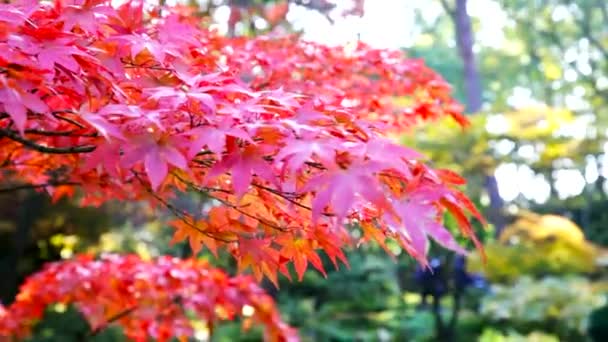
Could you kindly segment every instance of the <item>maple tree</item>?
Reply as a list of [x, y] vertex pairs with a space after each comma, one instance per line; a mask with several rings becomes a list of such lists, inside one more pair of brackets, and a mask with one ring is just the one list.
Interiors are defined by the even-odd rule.
[[154, 261], [145, 261], [134, 255], [107, 255], [99, 261], [85, 256], [72, 260], [48, 264], [43, 270], [30, 277], [23, 285], [16, 301], [9, 307], [10, 319], [0, 319], [0, 336], [17, 332], [17, 337], [23, 337], [33, 323], [42, 316], [47, 305], [56, 303], [67, 304], [75, 303], [80, 311], [84, 313], [91, 325], [93, 335], [112, 323], [117, 323], [124, 328], [126, 336], [136, 341], [147, 341], [150, 336], [160, 341], [168, 341], [172, 337], [182, 338], [192, 336], [194, 331], [188, 313], [195, 313], [198, 319], [204, 319], [211, 334], [214, 322], [233, 319], [236, 315], [244, 316], [244, 326], [248, 328], [254, 321], [265, 325], [265, 339], [289, 341], [297, 338], [294, 329], [282, 322], [272, 299], [249, 277], [243, 276], [231, 277], [199, 260], [184, 260], [165, 256]]
[[[348, 262], [342, 250], [354, 242], [348, 228], [359, 226], [364, 234], [360, 242], [372, 240], [384, 247], [386, 239], [395, 239], [405, 251], [425, 266], [429, 238], [456, 252], [464, 252], [440, 221], [447, 210], [457, 219], [462, 233], [479, 245], [467, 215], [483, 220], [469, 199], [457, 188], [466, 181], [451, 171], [430, 168], [416, 151], [393, 143], [384, 133], [404, 131], [420, 121], [449, 116], [466, 125], [460, 106], [452, 100], [448, 83], [418, 60], [408, 59], [400, 52], [374, 49], [361, 43], [346, 47], [328, 47], [291, 37], [223, 37], [201, 25], [188, 6], [149, 8], [141, 1], [128, 1], [112, 7], [110, 1], [94, 0], [55, 1], [51, 3], [24, 0], [0, 5], [0, 150], [2, 191], [29, 187], [49, 193], [54, 200], [71, 195], [83, 205], [98, 205], [109, 200], [146, 201], [169, 210], [173, 215], [174, 241], [188, 240], [195, 254], [204, 246], [214, 253], [224, 248], [237, 260], [239, 273], [250, 269], [258, 281], [265, 276], [276, 285], [279, 272], [289, 278], [291, 263], [300, 279], [309, 265], [324, 273], [318, 252], [324, 251], [335, 264]], [[201, 208], [201, 212], [189, 212], [171, 203], [176, 194], [188, 191], [200, 192], [212, 199], [213, 206]], [[113, 261], [102, 267], [115, 267]]]

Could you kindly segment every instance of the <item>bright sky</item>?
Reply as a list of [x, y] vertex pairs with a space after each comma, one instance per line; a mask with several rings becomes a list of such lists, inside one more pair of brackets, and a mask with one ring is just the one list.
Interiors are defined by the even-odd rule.
[[[381, 0], [369, 0], [365, 2], [364, 17], [350, 17], [344, 18], [339, 15], [349, 4], [351, 0], [335, 0], [337, 7], [331, 16], [334, 21], [333, 26], [328, 20], [318, 13], [296, 5], [291, 6], [287, 19], [298, 29], [304, 29], [306, 39], [333, 45], [341, 45], [357, 39], [358, 34], [362, 41], [375, 47], [397, 49], [410, 46], [414, 43], [418, 32], [414, 20], [415, 10], [420, 10], [425, 19], [430, 21], [442, 14], [443, 10], [438, 1]], [[502, 27], [506, 24], [507, 18], [498, 5], [492, 0], [470, 0], [469, 10], [470, 14], [479, 17], [481, 28], [476, 38], [481, 44], [488, 46], [500, 46], [504, 41]]]
[[[361, 40], [376, 47], [396, 49], [413, 44], [414, 35], [414, 13], [411, 1], [387, 0], [374, 0], [365, 2], [364, 17], [356, 17], [352, 16], [345, 18], [332, 14], [332, 18], [335, 20], [333, 25], [323, 16], [318, 13], [295, 5], [291, 6], [288, 19], [296, 29], [303, 29], [305, 39], [316, 41], [331, 45], [341, 45], [356, 40], [359, 34]], [[337, 15], [343, 11], [342, 5], [349, 2], [340, 1], [335, 11]]]

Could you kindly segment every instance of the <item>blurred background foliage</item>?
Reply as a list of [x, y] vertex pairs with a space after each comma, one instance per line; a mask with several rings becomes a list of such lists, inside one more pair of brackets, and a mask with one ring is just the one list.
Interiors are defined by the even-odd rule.
[[499, 282], [509, 282], [517, 279], [523, 275], [532, 275], [538, 277], [546, 275], [585, 274], [589, 275], [601, 272], [605, 262], [606, 251], [586, 239], [582, 231], [575, 223], [561, 216], [549, 215], [540, 215], [532, 213], [520, 213], [519, 218], [502, 232], [496, 241], [488, 242], [485, 250], [487, 259], [484, 265], [479, 252], [473, 252], [468, 259], [468, 268], [470, 272], [483, 273], [488, 280]]
[[[455, 96], [469, 107], [471, 125], [465, 131], [449, 120], [426, 123], [398, 139], [422, 151], [433, 166], [455, 170], [468, 178], [467, 193], [483, 211], [492, 224], [478, 231], [486, 246], [487, 262], [482, 264], [478, 251], [463, 259], [431, 246], [431, 270], [421, 269], [395, 246], [389, 245], [397, 257], [393, 260], [377, 246], [364, 246], [347, 251], [350, 264], [336, 271], [326, 259], [327, 279], [315, 271], [307, 272], [301, 282], [280, 281], [280, 289], [263, 284], [276, 298], [286, 319], [299, 328], [304, 341], [547, 341], [608, 341], [608, 319], [606, 266], [608, 262], [607, 143], [608, 105], [608, 2], [600, 0], [506, 0], [352, 1], [288, 1], [188, 1], [200, 7], [198, 13], [229, 35], [253, 35], [273, 31], [308, 33], [305, 25], [296, 16], [317, 16], [331, 25], [363, 16], [360, 23], [383, 7], [407, 6], [412, 34], [404, 49], [411, 57], [422, 58], [453, 85]], [[172, 231], [166, 224], [170, 214], [154, 212], [138, 203], [111, 203], [101, 208], [78, 208], [68, 201], [53, 203], [37, 194], [22, 190], [0, 194], [0, 299], [9, 304], [24, 277], [40, 268], [44, 262], [68, 258], [76, 253], [135, 252], [147, 258], [168, 254], [183, 257], [191, 254], [186, 244], [170, 245]], [[89, 328], [76, 309], [51, 306], [31, 341], [122, 341], [121, 332], [113, 328], [91, 337]], [[237, 322], [220, 327], [215, 333], [212, 341], [259, 341], [259, 330], [242, 334]], [[234, 273], [235, 266], [226, 254], [216, 258], [204, 250], [199, 256]], [[471, 106], [471, 71], [480, 79], [479, 105]], [[201, 199], [190, 195], [176, 200], [176, 206], [200, 205]], [[462, 41], [468, 33], [472, 39], [468, 48]], [[355, 24], [355, 31], [376, 29]], [[448, 218], [445, 225], [455, 230], [455, 223]], [[407, 35], [394, 29], [390, 35]], [[209, 340], [203, 333], [197, 340]], [[387, 18], [382, 24], [391, 29]], [[354, 228], [353, 237], [362, 235]]]

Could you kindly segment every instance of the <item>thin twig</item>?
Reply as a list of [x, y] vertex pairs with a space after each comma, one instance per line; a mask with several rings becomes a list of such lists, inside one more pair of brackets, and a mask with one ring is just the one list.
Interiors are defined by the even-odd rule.
[[[175, 177], [182, 182], [196, 191], [204, 193], [211, 198], [216, 200], [220, 202], [225, 205], [230, 207], [243, 215], [256, 220], [276, 230], [284, 232], [289, 231], [289, 228], [282, 227], [274, 224], [262, 218], [255, 215], [249, 213], [243, 210], [239, 206], [232, 203], [228, 201], [209, 194], [209, 189], [204, 187], [200, 187], [196, 185], [191, 182], [185, 180], [177, 175], [174, 174]], [[217, 189], [213, 188], [213, 190], [219, 192], [223, 192], [231, 194], [232, 192], [222, 189]]]
[[212, 239], [226, 243], [236, 242], [234, 241], [227, 240], [225, 239], [219, 238], [211, 233], [203, 230], [197, 226], [193, 222], [195, 221], [193, 217], [172, 205], [152, 191], [149, 187], [145, 186], [143, 179], [139, 176], [137, 172], [132, 170], [132, 172], [147, 192], [151, 195], [171, 212], [175, 216], [183, 221], [186, 225], [200, 233]]

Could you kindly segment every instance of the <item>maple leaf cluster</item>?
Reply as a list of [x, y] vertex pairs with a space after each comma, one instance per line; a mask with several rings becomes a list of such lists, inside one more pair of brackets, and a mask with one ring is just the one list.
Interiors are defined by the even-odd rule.
[[[423, 120], [436, 119], [443, 116], [450, 116], [463, 126], [468, 126], [468, 121], [462, 114], [462, 106], [451, 97], [451, 87], [435, 72], [426, 66], [422, 60], [406, 58], [402, 52], [382, 49], [374, 49], [361, 42], [355, 42], [345, 47], [331, 47], [301, 40], [296, 36], [268, 37], [263, 36], [253, 40], [244, 37], [232, 39], [230, 44], [223, 48], [229, 54], [236, 55], [232, 63], [228, 65], [231, 70], [237, 70], [242, 78], [251, 80], [250, 85], [253, 89], [264, 89], [270, 87], [280, 87], [285, 90], [300, 93], [316, 95], [327, 105], [345, 108], [355, 118], [373, 122], [376, 129], [386, 132], [401, 132]], [[218, 42], [218, 47], [226, 42]]]
[[230, 277], [220, 270], [214, 269], [203, 261], [190, 259], [186, 260], [164, 256], [153, 261], [146, 261], [134, 255], [107, 255], [99, 260], [83, 257], [67, 261], [47, 264], [43, 270], [29, 277], [22, 286], [15, 302], [5, 309], [0, 309], [0, 337], [14, 335], [24, 337], [42, 316], [47, 306], [51, 304], [75, 305], [84, 315], [91, 327], [93, 334], [111, 324], [121, 326], [127, 337], [134, 341], [148, 341], [150, 337], [160, 341], [168, 341], [172, 338], [182, 339], [193, 335], [192, 313], [200, 320], [204, 320], [211, 334], [215, 323], [241, 316], [245, 327], [257, 322], [265, 327], [265, 338], [270, 341], [295, 341], [297, 337], [295, 330], [282, 321], [271, 297], [264, 293], [252, 278], [245, 276]]
[[[349, 229], [355, 225], [364, 232], [362, 241], [374, 240], [386, 249], [385, 239], [395, 239], [405, 251], [425, 265], [429, 238], [454, 251], [463, 252], [440, 219], [447, 210], [459, 221], [461, 232], [478, 244], [467, 215], [481, 217], [469, 199], [457, 189], [465, 181], [450, 171], [431, 169], [414, 150], [395, 144], [383, 134], [388, 131], [401, 131], [420, 121], [448, 115], [466, 124], [443, 79], [419, 61], [405, 58], [402, 53], [375, 49], [363, 44], [332, 48], [290, 37], [226, 38], [202, 26], [186, 7], [146, 8], [143, 1], [130, 0], [116, 6], [104, 0], [69, 0], [50, 3], [26, 0], [0, 5], [0, 181], [5, 184], [27, 185], [49, 193], [54, 199], [77, 195], [83, 205], [98, 205], [109, 200], [140, 200], [164, 207], [174, 215], [175, 241], [188, 240], [195, 253], [204, 246], [215, 253], [220, 248], [232, 253], [241, 272], [250, 269], [259, 281], [264, 275], [276, 285], [278, 273], [290, 277], [288, 265], [292, 263], [300, 279], [309, 264], [324, 273], [318, 252], [324, 251], [334, 263], [347, 262], [342, 250], [354, 242]], [[176, 194], [189, 191], [204, 193], [213, 203], [195, 212], [184, 211], [170, 201]]]

